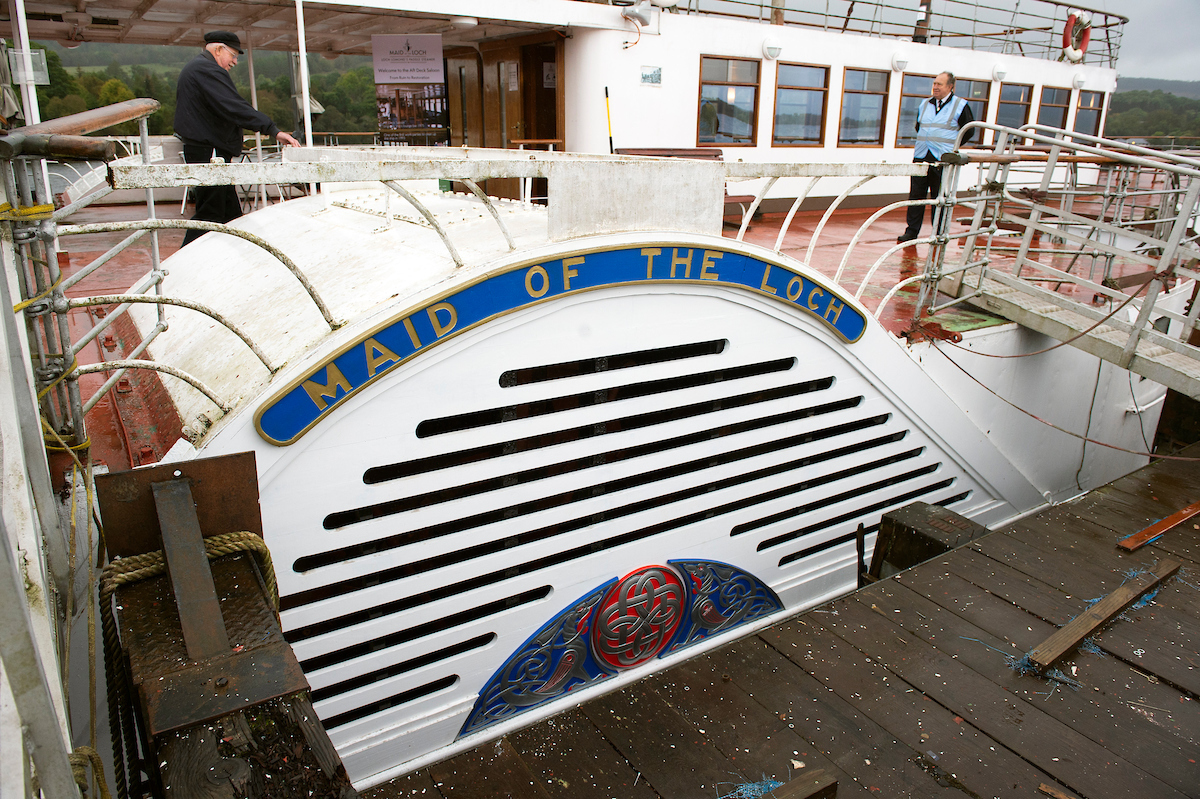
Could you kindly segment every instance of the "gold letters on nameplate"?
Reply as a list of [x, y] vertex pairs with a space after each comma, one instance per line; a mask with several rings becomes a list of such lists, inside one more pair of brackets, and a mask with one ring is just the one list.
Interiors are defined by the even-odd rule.
[[746, 253], [665, 243], [572, 254], [520, 265], [478, 277], [458, 289], [376, 327], [284, 388], [261, 407], [256, 416], [256, 427], [265, 440], [281, 445], [293, 442], [355, 392], [426, 349], [487, 321], [530, 305], [580, 292], [619, 286], [680, 283], [723, 286], [733, 290], [747, 291], [783, 304], [819, 322], [848, 344], [858, 340], [866, 330], [866, 317], [851, 300], [817, 278]]

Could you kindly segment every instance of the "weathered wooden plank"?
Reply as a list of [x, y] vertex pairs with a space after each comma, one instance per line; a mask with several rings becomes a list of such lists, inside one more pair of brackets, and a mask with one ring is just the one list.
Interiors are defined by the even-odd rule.
[[856, 648], [824, 629], [811, 625], [783, 624], [764, 632], [778, 635], [777, 645], [786, 656], [868, 717], [915, 751], [923, 768], [942, 784], [967, 790], [981, 796], [996, 796], [1019, 790], [1030, 792], [1039, 782], [1052, 780], [1050, 775], [1000, 747], [988, 736], [959, 716], [936, 703]]
[[475, 799], [548, 799], [547, 793], [506, 739], [488, 743], [452, 759], [431, 766], [429, 771], [439, 792], [448, 799], [455, 797], [469, 797]]
[[1127, 535], [1145, 527], [1162, 517], [1161, 509], [1150, 503], [1146, 503], [1134, 496], [1106, 486], [1089, 493], [1075, 500], [1065, 503], [1057, 508], [1093, 522], [1107, 527], [1117, 533]]
[[427, 768], [395, 779], [359, 794], [360, 799], [441, 799], [441, 794], [438, 790]]
[[1077, 615], [1083, 606], [1081, 601], [1070, 598], [1058, 589], [1051, 590], [1043, 584], [1033, 581], [1006, 563], [995, 560], [972, 548], [963, 548], [937, 561], [938, 567], [990, 592], [1019, 607], [1039, 618], [1059, 626]]
[[1181, 793], [1046, 714], [1033, 704], [1020, 699], [885, 618], [886, 614], [869, 609], [871, 588], [839, 604], [840, 616], [822, 618], [821, 625], [850, 643], [869, 650], [873, 656], [906, 681], [1076, 792], [1107, 797], [1182, 797]]
[[[1151, 761], [1160, 745], [1169, 752], [1175, 745], [1159, 742], [1154, 731], [1144, 731], [1147, 723], [1183, 740], [1188, 747], [1200, 747], [1200, 718], [1190, 697], [1163, 682], [1146, 676], [1121, 660], [1103, 655], [1079, 654], [1072, 663], [1078, 665], [1078, 674], [1064, 666], [1065, 670], [1085, 683], [1085, 690], [1078, 693], [1057, 692], [1055, 702], [1046, 702], [1051, 712], [1058, 708], [1074, 713], [1080, 701], [1089, 709], [1079, 711], [1087, 718], [1098, 717], [1100, 732], [1086, 733], [1096, 741], [1106, 741], [1130, 731], [1129, 742], [1121, 744], [1124, 752], [1148, 747]], [[942, 620], [945, 630], [926, 636], [919, 625], [903, 624], [927, 640], [935, 634], [940, 650], [959, 654], [959, 659], [1005, 688], [1030, 699], [1029, 682], [1017, 679], [1015, 672], [1001, 667], [1001, 655], [979, 644], [954, 637], [960, 635], [978, 638], [1017, 657], [1052, 632], [1056, 626], [1033, 617], [1023, 609], [952, 573], [936, 573], [928, 567], [908, 572], [897, 581], [990, 636], [974, 634]], [[1079, 729], [1091, 722], [1061, 717]], [[1144, 756], [1131, 757], [1136, 764], [1145, 767]], [[1099, 706], [1093, 715], [1089, 708]], [[985, 666], [992, 661], [993, 671]]]
[[711, 742], [644, 683], [638, 683], [621, 691], [606, 695], [583, 706], [581, 710], [663, 799], [690, 799], [702, 795], [713, 795], [719, 785], [757, 781], [757, 775], [744, 774], [736, 764], [726, 759]]
[[773, 799], [835, 799], [838, 795], [838, 778], [833, 774], [818, 769], [809, 772], [803, 776], [797, 777], [770, 792]]
[[[891, 604], [881, 605], [891, 620], [1018, 697], [1024, 698], [1041, 710], [1185, 794], [1200, 784], [1200, 767], [1194, 756], [1200, 721], [1189, 698], [1166, 685], [1131, 680], [1135, 675], [1116, 659], [1083, 653], [1063, 664], [1065, 674], [1083, 685], [1079, 690], [1011, 670], [1004, 656], [1018, 657], [1053, 627], [954, 576], [930, 586], [921, 582], [917, 573], [907, 572], [902, 580], [881, 586], [881, 593]], [[1154, 707], [1173, 709], [1180, 719], [1174, 722], [1169, 711], [1150, 710]], [[1153, 689], [1153, 702], [1147, 702], [1142, 686]], [[1000, 629], [1002, 634], [994, 636], [984, 624]], [[1186, 732], [1166, 728], [1171, 725], [1190, 727]], [[938, 589], [949, 589], [959, 596], [952, 598]], [[965, 616], [981, 621], [973, 625]], [[927, 599], [925, 590], [936, 595]]]
[[1186, 567], [1195, 570], [1200, 566], [1200, 523], [1194, 522], [1171, 531], [1169, 535], [1160, 538], [1149, 545], [1151, 550], [1185, 562]]
[[1029, 652], [1030, 660], [1041, 668], [1048, 667], [1069, 651], [1075, 649], [1082, 640], [1092, 634], [1131, 605], [1165, 579], [1176, 573], [1180, 567], [1179, 561], [1164, 560], [1148, 574], [1133, 578], [1083, 612]]
[[1118, 546], [1127, 551], [1133, 551], [1147, 544], [1178, 526], [1183, 524], [1200, 513], [1200, 501], [1187, 506], [1156, 523], [1138, 532], [1119, 541]]
[[610, 799], [615, 796], [624, 799], [654, 799], [658, 796], [647, 780], [639, 779], [638, 773], [608, 742], [591, 722], [577, 708], [509, 736], [509, 741], [534, 774], [541, 779], [542, 788], [554, 799]]
[[[1132, 552], [1128, 552], [1112, 546], [1115, 540], [1109, 531], [1089, 523], [1082, 523], [1066, 529], [1059, 529], [1052, 525], [1044, 527], [1032, 523], [1019, 529], [1004, 532], [1063, 564], [1063, 571], [1068, 573], [1064, 583], [1065, 590], [1074, 590], [1083, 595], [1083, 591], [1092, 591], [1094, 585], [1107, 585], [1116, 575], [1123, 583], [1131, 572], [1148, 570], [1161, 559], [1161, 553], [1153, 547]], [[1200, 591], [1191, 590], [1177, 593], [1170, 607], [1179, 614], [1191, 620], [1200, 615]], [[1108, 588], [1103, 591], [1092, 593], [1084, 598], [1095, 598], [1114, 589]]]
[[[1155, 613], [1143, 613], [1133, 621], [1118, 620], [1098, 635], [1096, 640], [1108, 651], [1135, 665], [1194, 693], [1200, 691], [1200, 659], [1193, 656], [1200, 639], [1200, 634], [1194, 632], [1196, 607], [1200, 600], [1200, 592], [1169, 585], [1160, 594], [1165, 602], [1168, 597], [1178, 607], [1154, 606]], [[1080, 540], [1080, 550], [1071, 556], [1058, 552], [1057, 557], [1008, 536], [992, 534], [972, 545], [981, 551], [1044, 583], [1055, 586], [1070, 596], [1086, 599], [1099, 598], [1117, 588], [1126, 579], [1124, 573], [1106, 571], [1090, 562], [1086, 542]], [[1118, 557], [1135, 559], [1141, 557], [1153, 562], [1153, 553], [1140, 552], [1120, 553]], [[1104, 547], [1097, 558], [1119, 552], [1116, 548]]]
[[1120, 478], [1109, 484], [1111, 488], [1136, 497], [1141, 497], [1160, 504], [1164, 507], [1182, 508], [1200, 498], [1196, 488], [1200, 482], [1186, 478], [1172, 472], [1162, 471], [1155, 472], [1143, 469]]
[[723, 675], [710, 658], [705, 657], [690, 661], [649, 680], [663, 698], [693, 725], [710, 738], [718, 749], [744, 772], [758, 779], [768, 778], [787, 783], [812, 770], [820, 770], [840, 780], [839, 796], [843, 799], [858, 797], [864, 799], [871, 795], [797, 733], [786, 721], [754, 700], [733, 680]]
[[941, 785], [917, 763], [917, 752], [900, 742], [886, 730], [865, 716], [762, 640], [753, 638], [709, 654], [712, 663], [771, 713], [781, 716], [791, 728], [874, 796], [960, 799], [964, 795], [955, 788]]

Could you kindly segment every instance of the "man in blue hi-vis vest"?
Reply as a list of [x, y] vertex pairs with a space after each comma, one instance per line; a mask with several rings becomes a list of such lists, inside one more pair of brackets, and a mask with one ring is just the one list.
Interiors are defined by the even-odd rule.
[[[974, 120], [973, 112], [965, 100], [954, 95], [955, 79], [953, 73], [943, 72], [934, 79], [929, 100], [922, 102], [918, 108], [916, 125], [917, 135], [913, 163], [930, 163], [927, 175], [911, 177], [909, 200], [923, 200], [930, 197], [935, 199], [940, 195], [942, 176], [941, 156], [954, 149], [959, 130]], [[906, 231], [896, 239], [899, 244], [919, 238], [924, 215], [925, 205], [908, 206]], [[935, 229], [937, 224], [936, 207], [931, 207], [931, 216]]]

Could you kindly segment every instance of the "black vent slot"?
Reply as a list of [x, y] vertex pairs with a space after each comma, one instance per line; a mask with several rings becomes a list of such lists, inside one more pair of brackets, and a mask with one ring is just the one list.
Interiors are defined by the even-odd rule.
[[451, 646], [427, 653], [415, 658], [324, 687], [312, 690], [312, 701], [319, 701], [435, 663], [486, 646], [496, 639], [496, 633], [488, 633]]
[[795, 365], [795, 357], [688, 375], [629, 384], [574, 394], [424, 421], [418, 424], [415, 435], [420, 438], [556, 413], [657, 394], [694, 388], [732, 380], [742, 379], [790, 370]]
[[[789, 509], [734, 526], [730, 533], [731, 537], [740, 535], [779, 521], [796, 516], [816, 508], [868, 492], [874, 488], [884, 487], [907, 478], [901, 477], [891, 477], [870, 486], [857, 488], [818, 502]], [[881, 459], [862, 464], [837, 472], [822, 475], [791, 487], [790, 493], [795, 493], [870, 472], [917, 457], [925, 450], [922, 446]], [[918, 472], [922, 474], [937, 468], [936, 464]]]
[[677, 346], [667, 347], [548, 365], [505, 371], [499, 379], [500, 386], [505, 388], [574, 377], [621, 369], [657, 364], [675, 360], [720, 354], [729, 343], [724, 339]]
[[[954, 483], [954, 478], [949, 478], [867, 506], [859, 508], [836, 517], [760, 542], [756, 550], [761, 551], [769, 548], [887, 508], [893, 507], [920, 497], [930, 492], [945, 488]], [[935, 464], [930, 466], [888, 479], [854, 491], [834, 496], [806, 506], [801, 506], [794, 515], [799, 515], [849, 499], [883, 487], [900, 483], [935, 471], [941, 464]]]
[[[818, 453], [786, 463], [739, 475], [561, 522], [419, 561], [402, 564], [377, 572], [282, 597], [281, 606], [286, 609], [441, 568], [528, 544], [542, 541], [596, 524], [716, 491], [897, 441], [907, 433], [899, 432], [870, 441]], [[440, 588], [423, 596], [422, 602], [470, 590], [565, 562], [626, 543], [744, 508], [794, 492], [793, 485], [665, 521], [625, 534]], [[315, 625], [319, 632], [303, 633], [305, 637], [403, 610], [418, 604], [412, 597], [405, 598]], [[889, 416], [883, 415], [849, 425], [843, 425], [807, 434], [818, 438], [885, 423]], [[288, 634], [289, 640], [299, 640], [300, 630]], [[592, 497], [591, 490], [581, 492]]]
[[[778, 566], [782, 567], [795, 561], [800, 560], [856, 539], [858, 530], [839, 536], [822, 543], [785, 556], [779, 560]], [[878, 531], [880, 524], [876, 524], [864, 526], [864, 536]]]
[[[600, 466], [605, 466], [703, 442], [716, 440], [740, 433], [853, 408], [863, 401], [860, 396], [763, 418], [722, 426], [663, 440], [586, 456], [519, 472], [498, 476], [452, 488], [446, 488], [420, 495], [398, 499], [328, 515], [322, 523], [327, 530], [450, 501]], [[764, 452], [793, 445], [798, 437], [789, 437], [767, 446]], [[302, 567], [297, 560], [297, 570], [312, 568], [310, 564]], [[702, 459], [692, 464], [704, 463]]]
[[450, 675], [440, 679], [360, 707], [322, 720], [325, 729], [331, 729], [362, 718], [415, 700], [452, 686], [457, 683], [459, 679], [458, 675]]
[[[779, 560], [778, 565], [781, 567], [824, 551], [855, 540], [857, 535], [857, 530], [834, 538], [827, 541], [785, 556]], [[968, 498], [971, 492], [966, 491], [940, 501], [933, 503], [944, 507]], [[864, 536], [879, 531], [882, 522], [864, 526]]]
[[[313, 554], [295, 560], [293, 568], [298, 572], [463, 531], [472, 528], [571, 504], [605, 494], [610, 494], [767, 453], [882, 424], [889, 418], [882, 415], [767, 442], [670, 466], [532, 500], [355, 545]], [[814, 416], [856, 406], [861, 398], [852, 399], [807, 409], [806, 416]], [[708, 440], [708, 434], [694, 434], [698, 441]], [[378, 516], [386, 515], [380, 507], [359, 510], [379, 510]], [[396, 514], [407, 508], [387, 511]], [[385, 506], [408, 502], [398, 500]], [[657, 447], [657, 443], [646, 447]]]
[[[450, 629], [512, 608], [544, 599], [552, 593], [552, 586], [545, 585], [524, 592], [451, 614], [422, 624], [301, 661], [300, 665], [305, 672], [327, 667], [357, 657]], [[401, 599], [388, 604], [386, 613], [378, 608], [369, 609], [286, 631], [283, 636], [291, 644], [328, 632], [438, 600], [449, 594], [443, 589]]]
[[[828, 389], [835, 383], [832, 377], [818, 379], [672, 408], [608, 420], [601, 422], [428, 457], [405, 462], [369, 468], [364, 474], [364, 483], [373, 484], [571, 442], [643, 428], [698, 416]], [[767, 424], [776, 424], [793, 418], [788, 413], [768, 418]]]

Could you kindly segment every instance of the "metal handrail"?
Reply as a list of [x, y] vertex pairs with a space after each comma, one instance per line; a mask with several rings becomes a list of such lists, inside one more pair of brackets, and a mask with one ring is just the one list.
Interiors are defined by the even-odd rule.
[[1092, 47], [1083, 54], [1082, 63], [1116, 64], [1124, 26], [1130, 19], [1114, 12], [1062, 0], [1027, 0], [1009, 11], [983, 0], [940, 0], [927, 19], [921, 19], [919, 10], [897, 0], [859, 0], [833, 8], [822, 0], [688, 0], [679, 2], [676, 13], [708, 15], [886, 38], [908, 39], [981, 51], [1018, 53], [1027, 57], [1059, 59], [1063, 51], [1061, 36], [1069, 14], [1087, 10], [1092, 16]]

